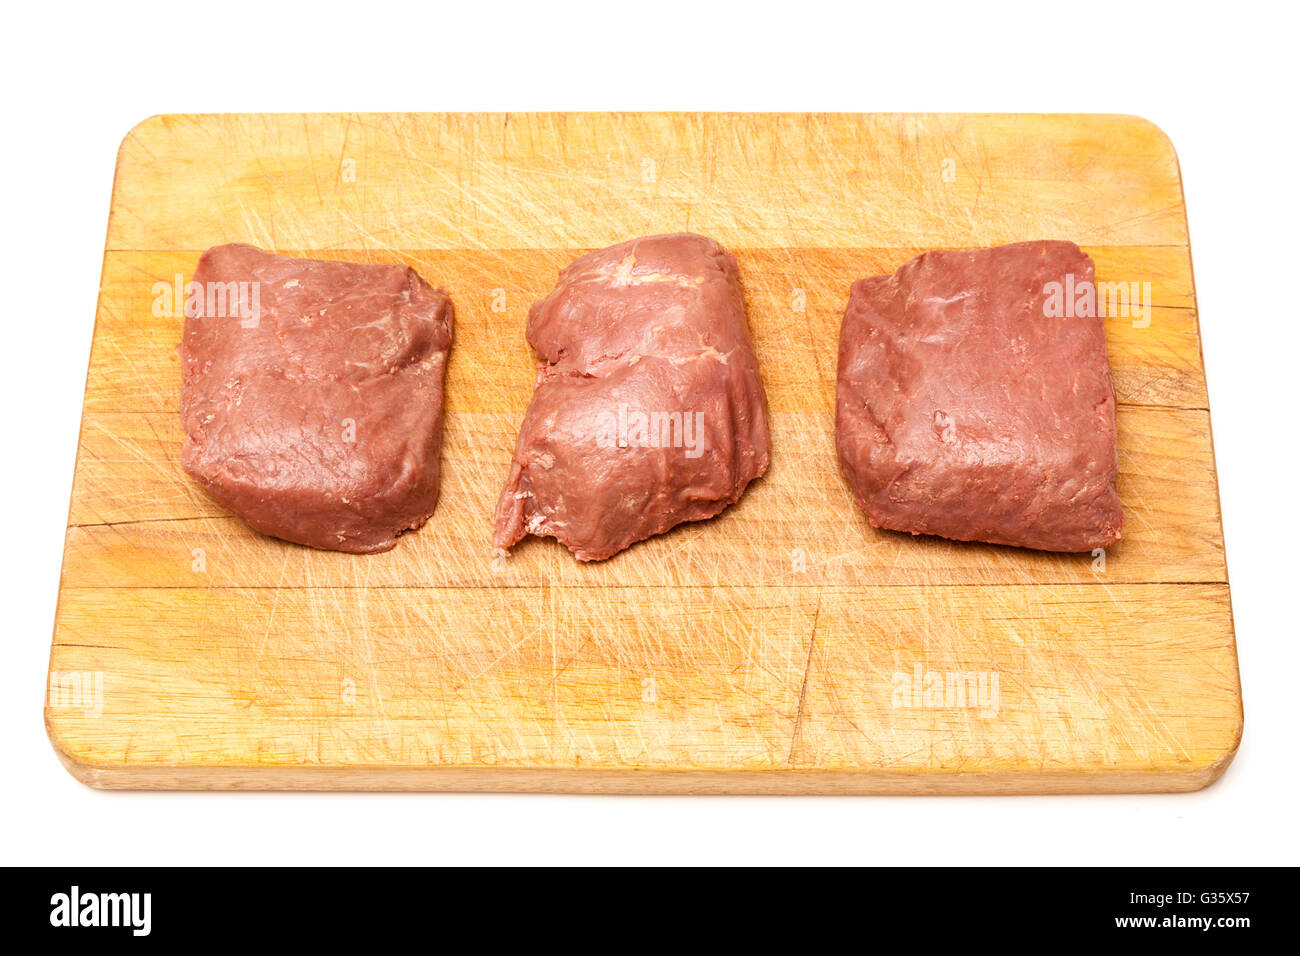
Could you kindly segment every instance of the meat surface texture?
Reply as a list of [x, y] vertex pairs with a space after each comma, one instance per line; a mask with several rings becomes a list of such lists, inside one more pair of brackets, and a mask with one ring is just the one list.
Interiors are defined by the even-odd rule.
[[[872, 526], [898, 531], [1072, 553], [1106, 547], [1120, 538], [1122, 514], [1117, 492], [1115, 404], [1102, 321], [1081, 290], [1094, 288], [1093, 261], [1070, 241], [1034, 241], [981, 250], [928, 252], [904, 264], [894, 275], [861, 279], [853, 285], [839, 344], [836, 433], [841, 469]], [[1053, 296], [1059, 289], [1080, 294], [1078, 300]]]
[[187, 438], [182, 455], [183, 468], [219, 502], [260, 533], [318, 548], [361, 553], [389, 550], [401, 533], [420, 527], [433, 512], [438, 499], [444, 370], [452, 338], [453, 307], [447, 295], [432, 288], [411, 268], [287, 258], [244, 245], [224, 245], [204, 252], [194, 274], [181, 346], [182, 376], [181, 414]]
[[734, 258], [711, 239], [689, 233], [637, 239], [583, 256], [562, 271], [556, 289], [530, 309], [526, 337], [542, 358], [534, 394], [522, 424], [509, 476], [496, 512], [494, 545], [503, 552], [527, 535], [554, 536], [584, 562], [605, 559], [633, 544], [685, 522], [712, 518], [740, 497], [747, 485], [766, 471], [770, 456], [764, 394], [748, 335], [742, 291]]

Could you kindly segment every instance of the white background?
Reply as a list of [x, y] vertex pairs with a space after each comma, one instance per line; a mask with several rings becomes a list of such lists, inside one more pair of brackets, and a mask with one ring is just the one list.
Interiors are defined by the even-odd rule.
[[[7, 5], [3, 53], [3, 343], [3, 581], [0, 862], [59, 864], [462, 862], [1264, 863], [1297, 862], [1296, 783], [1300, 629], [1296, 623], [1297, 265], [1295, 13], [1285, 4], [1174, 4], [1153, 13], [1138, 4], [907, 3], [865, 13], [855, 4], [696, 3], [602, 3], [568, 11], [550, 3], [504, 6], [317, 2], [292, 15], [270, 3], [148, 4]], [[1018, 798], [658, 798], [491, 795], [109, 793], [87, 789], [64, 772], [47, 743], [42, 724], [44, 681], [115, 156], [122, 134], [145, 116], [166, 111], [654, 109], [1109, 112], [1138, 113], [1160, 124], [1178, 148], [1186, 191], [1246, 707], [1245, 741], [1224, 779], [1191, 795]]]

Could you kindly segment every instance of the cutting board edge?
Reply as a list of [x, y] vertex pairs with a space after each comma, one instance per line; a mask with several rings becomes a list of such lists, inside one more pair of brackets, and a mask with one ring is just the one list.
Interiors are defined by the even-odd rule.
[[1176, 793], [1201, 791], [1220, 778], [1235, 755], [1235, 748], [1206, 765], [1179, 771], [943, 772], [904, 773], [839, 771], [696, 771], [397, 768], [374, 769], [185, 767], [105, 768], [81, 764], [59, 751], [60, 761], [76, 780], [96, 790], [204, 791], [443, 792], [510, 792], [651, 795], [851, 796], [888, 795], [1018, 795]]
[[1006, 795], [1164, 793], [1201, 791], [1219, 779], [1236, 756], [1243, 730], [1241, 711], [1224, 747], [1202, 759], [1168, 767], [1073, 770], [977, 770], [865, 771], [844, 769], [706, 770], [504, 767], [351, 766], [347, 767], [246, 765], [166, 766], [94, 762], [76, 753], [59, 737], [54, 713], [45, 712], [46, 733], [62, 765], [74, 779], [96, 790], [160, 790], [502, 792], [694, 795]]

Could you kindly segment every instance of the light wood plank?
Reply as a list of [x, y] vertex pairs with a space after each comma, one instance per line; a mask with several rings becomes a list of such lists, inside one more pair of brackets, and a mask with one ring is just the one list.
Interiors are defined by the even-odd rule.
[[[456, 343], [449, 368], [448, 411], [511, 412], [531, 387], [536, 358], [523, 337], [528, 307], [553, 287], [558, 270], [584, 250], [357, 251], [353, 250], [288, 250], [310, 256], [408, 264], [452, 295], [457, 311]], [[852, 282], [867, 275], [889, 273], [923, 249], [741, 249], [736, 250], [747, 295], [750, 324], [771, 408], [776, 411], [833, 410], [835, 358], [840, 324]], [[155, 284], [189, 280], [200, 251], [107, 254], [86, 402], [90, 410], [147, 411], [178, 408], [179, 368], [176, 354], [183, 318], [155, 313]], [[1189, 260], [1184, 250], [1149, 247], [1087, 249], [1097, 261], [1099, 281], [1151, 283], [1150, 321], [1117, 316], [1107, 321], [1108, 348], [1119, 403], [1207, 408]]]
[[[654, 789], [716, 789], [733, 773], [732, 789], [767, 788], [787, 792], [980, 792], [1002, 789], [1039, 793], [1078, 788], [1092, 774], [1103, 789], [1174, 789], [1202, 785], [1220, 771], [1236, 746], [1242, 722], [1225, 585], [1003, 587], [994, 602], [984, 587], [647, 589], [632, 587], [373, 591], [364, 589], [153, 590], [82, 589], [65, 592], [51, 668], [102, 673], [102, 714], [89, 717], [73, 705], [57, 713], [55, 744], [81, 777], [106, 785], [131, 785], [134, 766], [149, 769], [148, 785], [258, 785], [245, 771], [308, 770], [269, 778], [284, 786], [358, 785], [400, 787], [438, 783], [466, 788], [499, 785], [514, 771], [541, 768], [547, 788], [601, 791], [640, 788], [609, 773], [650, 774]], [[996, 709], [896, 706], [895, 673], [910, 674], [917, 664], [928, 671], [997, 673]], [[484, 779], [456, 772], [481, 767]]]
[[690, 228], [734, 247], [861, 247], [865, 236], [878, 247], [982, 246], [1026, 238], [1067, 236], [1082, 245], [1187, 245], [1187, 231], [1176, 155], [1164, 132], [1134, 117], [1065, 115], [531, 114], [449, 116], [345, 115], [160, 116], [144, 122], [123, 141], [108, 240], [109, 249], [203, 249], [220, 237], [278, 249], [379, 248], [491, 249], [601, 247], [631, 236]]
[[[64, 566], [64, 586], [246, 586], [266, 582], [302, 586], [326, 582], [357, 586], [476, 585], [486, 582], [503, 587], [548, 583], [595, 587], [632, 583], [660, 586], [735, 583], [805, 587], [833, 584], [1226, 581], [1226, 571], [1206, 412], [1197, 410], [1122, 408], [1118, 419], [1121, 453], [1120, 493], [1126, 515], [1125, 537], [1099, 560], [1093, 554], [1063, 555], [902, 535], [870, 528], [838, 473], [831, 412], [772, 414], [774, 457], [769, 471], [737, 504], [713, 521], [679, 527], [597, 565], [576, 562], [552, 540], [530, 539], [518, 546], [506, 562], [492, 560], [491, 519], [511, 459], [519, 414], [453, 413], [445, 421], [443, 493], [431, 522], [386, 554], [359, 556], [301, 548], [252, 533], [206, 496], [178, 467], [183, 437], [177, 416], [169, 413], [87, 413]], [[192, 571], [199, 549], [204, 571]]]

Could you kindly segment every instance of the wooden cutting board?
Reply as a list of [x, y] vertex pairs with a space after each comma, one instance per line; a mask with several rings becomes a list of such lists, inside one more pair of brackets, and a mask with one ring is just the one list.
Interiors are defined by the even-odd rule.
[[[127, 134], [118, 160], [52, 651], [46, 723], [57, 752], [76, 778], [99, 787], [891, 793], [1192, 790], [1214, 781], [1236, 752], [1242, 710], [1188, 235], [1177, 159], [1168, 138], [1145, 120], [1119, 116], [566, 114], [155, 116]], [[1116, 388], [1125, 538], [1105, 555], [1054, 555], [873, 531], [839, 477], [832, 438], [837, 333], [852, 279], [888, 272], [926, 248], [982, 246], [1038, 238], [1072, 238], [1096, 260], [1098, 281], [1150, 283], [1150, 311], [1106, 320]], [[448, 376], [442, 500], [428, 526], [376, 557], [319, 552], [254, 535], [210, 500], [179, 469], [179, 318], [168, 314], [158, 286], [189, 276], [203, 248], [234, 240], [289, 254], [408, 264], [454, 296], [458, 322]], [[772, 416], [772, 469], [718, 520], [681, 527], [604, 563], [582, 566], [551, 540], [528, 540], [505, 563], [491, 559], [491, 517], [533, 383], [535, 359], [523, 337], [527, 308], [576, 254], [631, 237], [683, 229], [709, 234], [737, 253]]]

